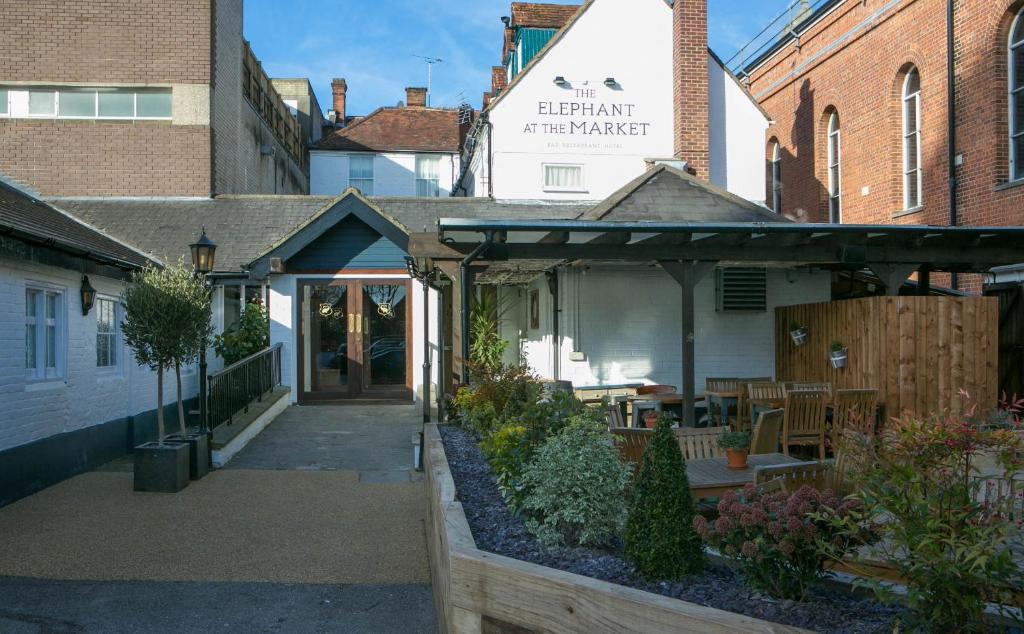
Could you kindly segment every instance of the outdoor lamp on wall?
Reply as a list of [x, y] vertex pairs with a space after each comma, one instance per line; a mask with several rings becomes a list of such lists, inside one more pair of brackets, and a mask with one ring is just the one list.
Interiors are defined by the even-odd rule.
[[92, 286], [87, 275], [83, 275], [80, 292], [83, 316], [87, 316], [91, 310], [95, 302], [97, 293], [96, 289], [92, 287]]
[[566, 79], [562, 76], [556, 76], [554, 79], [554, 84], [557, 86], [565, 86], [567, 83]]
[[609, 88], [613, 88], [618, 85], [618, 83], [615, 78], [611, 77], [609, 77], [604, 80], [604, 84]]
[[193, 266], [196, 273], [206, 275], [212, 272], [214, 268], [216, 245], [207, 237], [204, 226], [201, 235], [197, 242], [190, 245]]

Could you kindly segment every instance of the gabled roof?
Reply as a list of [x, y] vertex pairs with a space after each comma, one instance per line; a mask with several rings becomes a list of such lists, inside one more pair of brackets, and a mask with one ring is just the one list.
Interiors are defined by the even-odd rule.
[[609, 198], [576, 218], [587, 221], [638, 221], [692, 223], [763, 222], [772, 223], [785, 223], [789, 220], [745, 199], [697, 178], [685, 172], [666, 165], [659, 165], [638, 177], [613, 194]]
[[0, 179], [0, 234], [54, 249], [70, 255], [124, 269], [136, 269], [160, 262], [55, 207], [28, 194]]
[[388, 107], [381, 108], [345, 127], [331, 132], [311, 148], [315, 150], [379, 152], [386, 151], [432, 152], [458, 153], [460, 149], [459, 111], [455, 109], [412, 107]]

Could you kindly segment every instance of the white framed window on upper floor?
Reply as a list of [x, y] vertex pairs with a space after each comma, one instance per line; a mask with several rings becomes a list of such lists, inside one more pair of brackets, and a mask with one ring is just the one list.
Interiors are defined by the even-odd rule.
[[923, 202], [922, 166], [921, 161], [921, 86], [919, 72], [915, 67], [911, 67], [904, 80], [902, 96], [903, 144], [903, 174], [904, 210], [911, 210], [922, 206]]
[[139, 90], [114, 88], [39, 87], [22, 89], [10, 86], [0, 88], [0, 97], [5, 96], [6, 112], [0, 111], [0, 115], [11, 117], [104, 120], [170, 120], [172, 116], [172, 94], [170, 89]]
[[47, 285], [27, 285], [25, 295], [25, 362], [26, 378], [33, 380], [53, 380], [63, 378], [65, 365], [66, 318], [65, 290]]
[[579, 164], [543, 164], [543, 190], [549, 192], [569, 192], [586, 193], [584, 166]]
[[781, 146], [777, 141], [772, 143], [772, 148], [769, 172], [770, 195], [769, 202], [772, 210], [777, 214], [782, 214], [782, 159]]
[[1024, 9], [1021, 10], [1016, 17], [1010, 30], [1008, 75], [1009, 79], [1009, 103], [1010, 181], [1024, 180]]
[[96, 319], [96, 362], [97, 368], [113, 371], [118, 370], [121, 366], [121, 331], [120, 324], [122, 316], [122, 308], [119, 302], [115, 299], [107, 297], [97, 297], [94, 308]]
[[374, 196], [374, 155], [349, 155], [349, 185], [358, 190], [365, 196]]
[[837, 112], [833, 111], [829, 116], [828, 129], [828, 142], [827, 146], [829, 207], [829, 213], [830, 223], [841, 224], [841, 133], [839, 117]]
[[417, 155], [415, 168], [416, 172], [416, 196], [421, 197], [440, 197], [440, 169], [441, 157], [437, 155]]

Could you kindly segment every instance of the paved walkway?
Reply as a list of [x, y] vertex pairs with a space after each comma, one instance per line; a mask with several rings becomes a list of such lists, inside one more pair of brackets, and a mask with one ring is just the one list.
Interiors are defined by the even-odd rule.
[[226, 467], [174, 495], [133, 493], [130, 472], [102, 471], [81, 475], [0, 510], [0, 632], [427, 632], [435, 629], [427, 563], [424, 526], [426, 510], [422, 479], [410, 469], [413, 457], [411, 437], [419, 428], [417, 412], [410, 406], [290, 407]]

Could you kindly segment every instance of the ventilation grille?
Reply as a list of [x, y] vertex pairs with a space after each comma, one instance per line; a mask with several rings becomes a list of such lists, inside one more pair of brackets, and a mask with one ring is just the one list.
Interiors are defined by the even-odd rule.
[[716, 273], [716, 310], [720, 312], [763, 312], [767, 310], [767, 279], [766, 268], [717, 268]]

